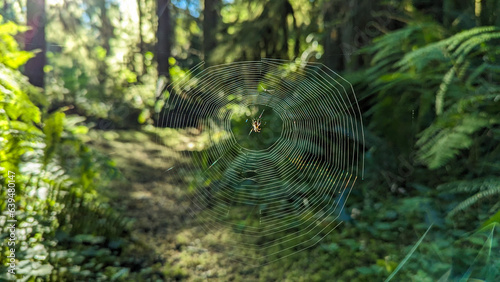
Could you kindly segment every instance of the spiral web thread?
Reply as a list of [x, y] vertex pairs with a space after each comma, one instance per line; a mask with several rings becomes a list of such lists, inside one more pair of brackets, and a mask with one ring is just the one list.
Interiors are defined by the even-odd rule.
[[[223, 228], [233, 231], [227, 252], [234, 257], [252, 265], [262, 265], [290, 255], [315, 245], [342, 222], [339, 217], [356, 180], [363, 177], [364, 138], [360, 111], [352, 86], [344, 79], [323, 65], [314, 63], [298, 64], [272, 59], [257, 61], [238, 62], [204, 68], [202, 63], [191, 71], [191, 75], [169, 87], [170, 95], [165, 104], [166, 110], [159, 117], [160, 125], [176, 128], [190, 126], [197, 127], [202, 135], [207, 136], [204, 149], [185, 152], [193, 161], [175, 170], [189, 180], [195, 192], [192, 198], [192, 212], [209, 234]], [[265, 112], [260, 109], [271, 108], [275, 115], [266, 123], [281, 122], [281, 132], [271, 132], [278, 137], [274, 143], [262, 149], [253, 149], [240, 145], [233, 132], [235, 128], [231, 120], [237, 109], [255, 107], [264, 119], [269, 111]], [[260, 133], [253, 132], [246, 138], [259, 143]], [[251, 123], [245, 123], [244, 132], [248, 133], [251, 128]], [[261, 132], [271, 129], [263, 126]]]

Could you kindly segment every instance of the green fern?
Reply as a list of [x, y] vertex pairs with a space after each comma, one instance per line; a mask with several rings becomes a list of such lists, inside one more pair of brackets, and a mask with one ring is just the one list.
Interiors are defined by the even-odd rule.
[[481, 178], [472, 180], [463, 181], [465, 180], [455, 181], [439, 185], [437, 188], [438, 190], [445, 191], [452, 194], [459, 193], [468, 193], [493, 189], [498, 186], [500, 182], [500, 178], [496, 177], [489, 177], [485, 178]]
[[460, 99], [453, 104], [446, 113], [441, 116], [431, 125], [419, 134], [419, 138], [416, 144], [419, 149], [417, 153], [418, 159], [432, 169], [441, 167], [457, 156], [461, 150], [469, 148], [475, 139], [474, 134], [479, 131], [485, 128], [491, 128], [496, 125], [500, 124], [500, 117], [488, 114], [479, 110], [485, 107], [500, 109], [500, 92], [496, 93], [476, 95]]
[[[493, 32], [482, 34], [480, 34], [470, 38], [464, 42], [453, 52], [452, 56], [457, 59], [463, 58], [464, 57], [468, 55], [474, 48], [484, 43], [495, 39], [499, 39], [500, 37], [500, 29], [499, 29], [494, 28]], [[452, 48], [448, 48], [449, 51]]]
[[407, 54], [393, 66], [397, 67], [401, 71], [407, 71], [411, 68], [415, 68], [416, 72], [422, 71], [426, 67], [433, 61], [447, 61], [449, 60], [446, 55], [443, 51], [444, 51], [446, 45], [446, 41], [439, 41], [418, 49], [412, 52], [407, 53]]
[[[446, 39], [436, 42], [427, 45], [414, 51], [408, 53], [400, 60], [394, 66], [400, 68], [400, 71], [406, 71], [413, 67], [418, 71], [422, 70], [432, 62], [439, 61], [449, 61], [451, 59], [457, 60], [459, 57], [467, 54], [464, 50], [469, 50], [478, 45], [484, 42], [498, 38], [500, 29], [493, 27], [479, 27], [464, 31]], [[456, 49], [454, 53], [450, 54], [454, 49]]]
[[[109, 161], [102, 159], [85, 145], [79, 135], [87, 129], [82, 126], [76, 126], [78, 119], [72, 123], [61, 111], [49, 114], [35, 105], [46, 105], [46, 97], [40, 94], [17, 69], [22, 64], [33, 55], [31, 52], [19, 51], [13, 35], [18, 31], [27, 30], [12, 23], [2, 23], [0, 17], [0, 186], [7, 186], [10, 174], [15, 173], [15, 193], [17, 232], [20, 237], [17, 245], [16, 258], [25, 269], [20, 266], [16, 277], [7, 275], [6, 265], [9, 260], [4, 252], [0, 252], [0, 281], [9, 280], [17, 278], [27, 280], [43, 279], [62, 280], [89, 280], [82, 277], [74, 277], [69, 274], [61, 276], [59, 270], [74, 263], [71, 257], [56, 257], [44, 255], [36, 259], [32, 254], [41, 248], [48, 253], [67, 253], [75, 251], [79, 244], [64, 244], [58, 234], [67, 231], [69, 235], [84, 234], [100, 235], [110, 240], [126, 238], [122, 233], [127, 232], [127, 221], [112, 209], [103, 204], [97, 193], [97, 185], [102, 185], [107, 178], [117, 170], [111, 170]], [[101, 244], [104, 252], [100, 259], [112, 261], [109, 265], [113, 265], [120, 260], [112, 255], [109, 247]], [[0, 230], [4, 230], [8, 224], [6, 220], [8, 213], [0, 213]], [[7, 199], [7, 189], [2, 189], [0, 195], [2, 199]], [[1, 200], [0, 209], [5, 212], [7, 201]], [[35, 271], [31, 267], [32, 263], [44, 265]], [[87, 273], [92, 266], [83, 266], [81, 271]], [[77, 236], [68, 236], [68, 241], [74, 243]], [[34, 103], [33, 97], [39, 100]], [[86, 248], [83, 243], [79, 247]]]
[[[419, 159], [425, 163], [429, 168], [433, 169], [443, 166], [456, 156], [460, 150], [469, 148], [474, 139], [472, 135], [483, 128], [496, 125], [499, 121], [497, 117], [483, 113], [479, 115], [471, 113], [477, 113], [482, 104], [471, 104], [470, 101], [483, 102], [484, 95], [476, 97], [470, 89], [460, 94], [454, 93], [456, 98], [450, 97], [450, 107], [445, 110], [445, 95], [454, 81], [459, 81], [470, 73], [466, 85], [460, 84], [458, 89], [466, 89], [464, 85], [472, 86], [472, 81], [477, 81], [485, 71], [495, 69], [500, 66], [482, 63], [475, 69], [475, 56], [487, 57], [492, 55], [481, 51], [474, 54], [470, 53], [475, 48], [479, 49], [492, 50], [484, 47], [488, 41], [500, 38], [500, 29], [493, 27], [481, 27], [466, 31], [430, 46], [436, 51], [436, 45], [441, 48], [446, 47], [442, 52], [450, 52], [451, 65], [448, 71], [443, 77], [436, 95], [435, 102], [436, 113], [439, 117], [434, 123], [421, 133], [417, 145], [419, 149]], [[498, 96], [493, 99], [488, 106], [498, 107]], [[411, 52], [401, 61], [409, 63], [413, 56]], [[448, 115], [441, 116], [446, 110]], [[462, 107], [466, 103], [470, 108]]]
[[487, 117], [480, 116], [475, 114], [465, 114], [463, 115], [456, 114], [439, 120], [421, 133], [419, 139], [416, 144], [419, 148], [418, 155], [419, 160], [427, 164], [429, 168], [434, 169], [441, 167], [446, 164], [452, 159], [459, 154], [460, 150], [469, 148], [473, 141], [473, 134], [481, 129], [492, 125], [492, 121]]
[[484, 26], [486, 27], [480, 26], [482, 27], [478, 27], [463, 31], [448, 39], [447, 38], [448, 46], [448, 50], [452, 50], [454, 49], [463, 42], [479, 34], [491, 32], [495, 31], [499, 31], [497, 27], [489, 26]]
[[445, 75], [442, 82], [436, 95], [436, 100], [435, 104], [436, 112], [437, 115], [441, 115], [443, 112], [444, 96], [447, 91], [449, 86], [453, 80], [455, 73], [455, 69], [451, 68]]
[[[500, 88], [498, 84], [500, 78], [500, 28], [491, 26], [474, 28], [447, 37], [440, 27], [435, 30], [420, 28], [416, 25], [409, 25], [395, 35], [389, 33], [364, 50], [375, 55], [370, 68], [362, 72], [356, 85], [364, 95], [363, 100], [373, 103], [365, 113], [369, 124], [369, 130], [386, 141], [390, 150], [384, 151], [380, 144], [372, 148], [386, 159], [396, 158], [393, 154], [412, 155], [412, 159], [426, 167], [415, 166], [414, 181], [419, 189], [415, 193], [435, 193], [444, 197], [432, 198], [435, 205], [450, 205], [449, 217], [456, 216], [460, 212], [476, 205], [480, 207], [479, 213], [453, 223], [470, 225], [470, 217], [485, 218], [485, 213], [495, 213], [500, 207], [499, 203], [484, 207], [489, 198], [496, 200], [500, 194], [500, 177], [494, 176], [500, 166], [499, 160], [500, 146], [499, 140], [500, 128]], [[453, 279], [465, 272], [463, 277], [491, 277], [488, 281], [498, 277], [498, 273], [474, 276], [473, 263], [460, 274], [455, 265], [445, 278]], [[389, 163], [378, 162], [384, 169], [391, 172], [397, 169]], [[423, 187], [434, 187], [438, 185], [437, 191], [428, 190]], [[500, 218], [497, 213], [495, 223]], [[465, 178], [469, 180], [452, 181]], [[400, 38], [404, 34], [409, 38]], [[432, 218], [440, 217], [433, 214]]]
[[[418, 114], [413, 122], [415, 129], [420, 131], [417, 142], [417, 160], [432, 169], [437, 169], [447, 164], [474, 144], [478, 144], [481, 131], [498, 125], [500, 120], [497, 114], [500, 110], [500, 90], [495, 82], [500, 80], [499, 49], [494, 47], [500, 42], [500, 28], [491, 26], [473, 28], [443, 39], [442, 28], [432, 22], [418, 25], [410, 25], [402, 29], [376, 39], [372, 45], [362, 50], [367, 53], [374, 53], [372, 66], [359, 77], [371, 82], [365, 85], [367, 95], [376, 95], [374, 106], [366, 113], [372, 119], [371, 126], [379, 129], [381, 135], [388, 135], [397, 140], [407, 140], [416, 134], [408, 129], [402, 129], [400, 124], [408, 124], [398, 119], [387, 121], [387, 115], [402, 117], [408, 116], [408, 105], [413, 104], [413, 112]], [[402, 142], [395, 141], [394, 145], [399, 147], [403, 146]]]
[[469, 197], [460, 203], [448, 213], [448, 216], [451, 217], [484, 199], [484, 198], [489, 197], [495, 196], [500, 194], [500, 177], [486, 177], [471, 180], [467, 180], [455, 181], [443, 184], [438, 186], [437, 189], [443, 191], [450, 194], [469, 193], [476, 193]]
[[497, 186], [491, 188], [487, 190], [482, 191], [470, 197], [459, 204], [448, 214], [451, 217], [458, 213], [459, 212], [464, 210], [470, 206], [474, 204], [487, 197], [490, 197], [500, 195], [500, 184], [495, 185]]
[[[390, 33], [375, 39], [372, 45], [364, 48], [359, 51], [366, 53], [374, 53], [371, 63], [375, 66], [385, 59], [390, 58], [398, 58], [405, 51], [409, 51], [416, 44], [420, 44], [425, 40], [422, 35], [430, 31], [428, 38], [431, 40], [441, 36], [444, 32], [441, 26], [431, 22], [425, 22], [427, 23], [412, 24], [402, 29]], [[394, 43], [398, 44], [399, 48], [395, 48]]]

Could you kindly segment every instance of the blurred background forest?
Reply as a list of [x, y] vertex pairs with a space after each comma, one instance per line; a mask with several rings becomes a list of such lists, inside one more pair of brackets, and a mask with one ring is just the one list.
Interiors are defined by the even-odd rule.
[[[364, 281], [380, 281], [389, 277], [399, 281], [437, 281], [459, 280], [496, 281], [500, 279], [500, 251], [498, 229], [500, 210], [500, 0], [399, 0], [254, 0], [2, 0], [0, 6], [0, 161], [2, 249], [0, 255], [0, 280], [15, 278], [8, 275], [7, 188], [10, 170], [16, 173], [17, 277], [23, 281], [156, 280], [213, 280]], [[167, 128], [157, 133], [157, 115], [163, 110], [166, 85], [185, 76], [190, 68], [203, 61], [210, 65], [265, 58], [324, 63], [352, 83], [363, 114], [366, 141], [364, 181], [358, 182], [345, 206], [345, 223], [314, 247], [260, 268], [245, 267], [227, 260], [222, 249], [224, 234], [210, 237], [195, 228], [187, 229], [188, 184], [178, 177], [155, 174], [185, 161], [181, 156], [158, 157], [157, 152], [197, 141], [190, 124], [179, 130]]]

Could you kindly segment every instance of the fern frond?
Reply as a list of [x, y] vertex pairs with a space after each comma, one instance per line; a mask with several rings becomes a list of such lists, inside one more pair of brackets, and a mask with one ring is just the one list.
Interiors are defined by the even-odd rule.
[[455, 181], [439, 185], [437, 188], [439, 190], [444, 190], [451, 194], [463, 193], [467, 193], [487, 190], [489, 189], [493, 189], [499, 185], [500, 181], [500, 177], [487, 177], [489, 178], [484, 178], [469, 180], [465, 180]]
[[431, 169], [436, 169], [446, 164], [458, 154], [460, 150], [469, 148], [472, 143], [472, 139], [468, 135], [461, 132], [456, 132], [451, 129], [447, 129], [438, 133], [438, 135], [427, 143], [422, 145], [418, 153], [418, 159], [427, 165]]
[[470, 38], [461, 44], [460, 45], [452, 54], [453, 57], [457, 59], [467, 56], [474, 48], [488, 41], [500, 38], [500, 30], [496, 30], [495, 32], [477, 35], [473, 37]]
[[444, 165], [458, 154], [460, 150], [468, 148], [472, 143], [472, 133], [490, 125], [490, 119], [472, 114], [466, 114], [462, 115], [456, 115], [439, 120], [421, 133], [416, 145], [421, 148], [417, 151], [418, 159], [427, 165], [431, 169], [435, 169]]
[[431, 63], [436, 61], [445, 62], [450, 60], [450, 58], [458, 63], [462, 63], [467, 55], [476, 47], [488, 41], [500, 38], [500, 29], [493, 27], [480, 27], [464, 31], [451, 37], [428, 45], [408, 53], [393, 66], [400, 68], [400, 71], [406, 71], [415, 66], [416, 71], [420, 71]]
[[484, 198], [487, 197], [495, 196], [496, 195], [500, 195], [500, 183], [496, 183], [498, 184], [494, 187], [490, 189], [482, 191], [470, 197], [462, 202], [449, 213], [448, 216], [452, 217], [453, 216], [459, 212], [464, 210], [470, 206], [478, 202]]
[[[468, 97], [461, 99], [455, 104], [451, 110], [453, 110], [459, 113], [462, 113], [466, 111], [471, 109], [471, 107], [480, 105], [489, 104], [491, 105], [495, 103], [495, 101], [500, 101], [500, 91], [488, 94], [481, 94]], [[495, 122], [493, 123], [499, 123], [497, 122], [499, 121]]]
[[482, 63], [479, 67], [475, 68], [473, 72], [471, 73], [467, 79], [466, 84], [469, 88], [471, 86], [473, 82], [475, 82], [478, 77], [485, 73], [490, 72], [495, 72], [500, 73], [500, 66], [496, 65], [493, 65], [489, 63]]
[[[430, 22], [416, 25], [410, 25], [405, 28], [395, 31], [380, 37], [373, 40], [373, 45], [368, 47], [361, 50], [361, 52], [368, 53], [375, 53], [371, 62], [373, 66], [384, 59], [391, 57], [392, 58], [397, 58], [401, 55], [403, 50], [401, 43], [406, 42], [414, 44], [417, 38], [419, 38], [414, 35], [420, 32], [420, 33], [424, 33], [424, 30], [440, 31], [441, 29], [438, 24], [432, 23]], [[394, 42], [397, 42], [399, 49], [395, 49]]]
[[450, 51], [454, 49], [463, 42], [468, 39], [477, 35], [485, 33], [492, 32], [498, 30], [498, 28], [493, 26], [485, 26], [483, 27], [478, 27], [463, 31], [447, 39], [448, 43], [448, 45], [447, 50]]
[[446, 46], [446, 41], [440, 41], [428, 45], [406, 54], [403, 58], [394, 65], [395, 67], [400, 68], [400, 71], [408, 71], [411, 67], [415, 67], [417, 72], [421, 71], [425, 67], [432, 61], [445, 61], [449, 60], [443, 52]]
[[436, 95], [435, 107], [436, 111], [436, 115], [440, 115], [444, 112], [443, 111], [444, 96], [448, 89], [448, 87], [451, 83], [455, 74], [455, 70], [456, 69], [452, 68], [444, 75], [442, 82]]

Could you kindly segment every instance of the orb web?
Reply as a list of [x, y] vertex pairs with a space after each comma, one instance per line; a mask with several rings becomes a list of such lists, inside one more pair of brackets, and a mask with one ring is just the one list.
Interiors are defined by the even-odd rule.
[[204, 68], [203, 63], [192, 69], [189, 75], [169, 86], [164, 108], [158, 118], [159, 126], [175, 128], [194, 128], [195, 134], [200, 142], [180, 152], [191, 161], [175, 167], [177, 172], [187, 179], [191, 193], [191, 213], [208, 234], [223, 230], [231, 234], [225, 245], [230, 256], [253, 265], [262, 265], [298, 252], [315, 245], [342, 223], [341, 212], [356, 181], [363, 176], [364, 137], [360, 110], [352, 86], [343, 78], [323, 65], [316, 63], [299, 63], [270, 59], [256, 61], [238, 62]]

